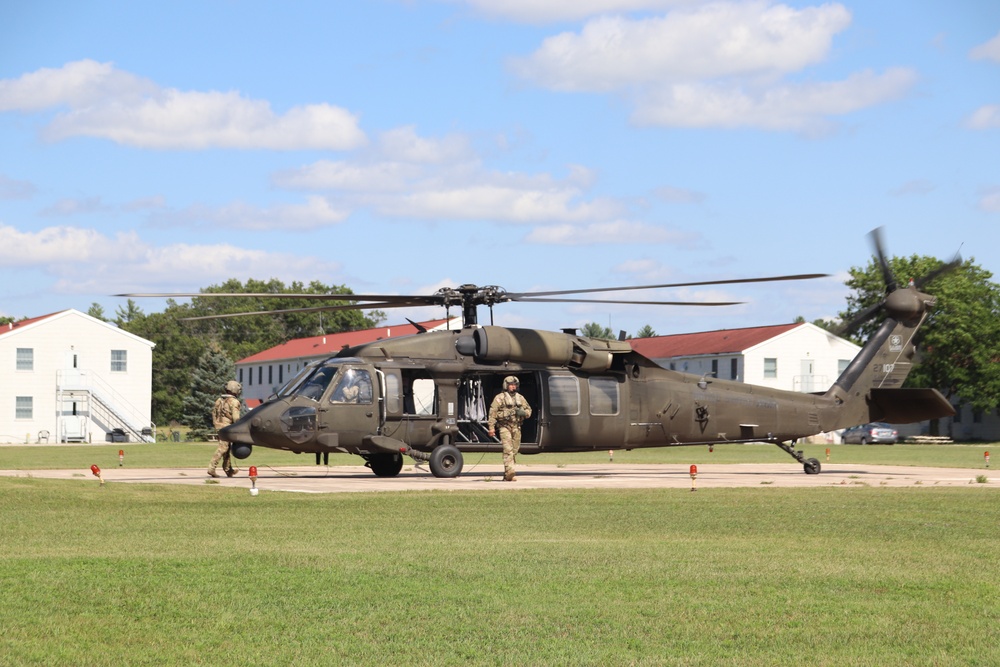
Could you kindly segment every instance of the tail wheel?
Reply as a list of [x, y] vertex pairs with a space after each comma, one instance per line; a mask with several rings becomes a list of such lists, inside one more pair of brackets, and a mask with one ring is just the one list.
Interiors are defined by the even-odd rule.
[[462, 453], [458, 448], [450, 444], [445, 444], [437, 447], [432, 451], [429, 461], [429, 465], [431, 472], [435, 477], [446, 478], [452, 478], [456, 477], [460, 474], [464, 464]]

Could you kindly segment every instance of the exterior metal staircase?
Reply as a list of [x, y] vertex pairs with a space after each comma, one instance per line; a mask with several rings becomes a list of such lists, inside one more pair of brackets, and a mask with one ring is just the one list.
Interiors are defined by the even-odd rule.
[[57, 408], [57, 442], [90, 442], [89, 424], [104, 431], [111, 442], [155, 442], [157, 426], [144, 418], [137, 408], [92, 370], [57, 370], [56, 404]]

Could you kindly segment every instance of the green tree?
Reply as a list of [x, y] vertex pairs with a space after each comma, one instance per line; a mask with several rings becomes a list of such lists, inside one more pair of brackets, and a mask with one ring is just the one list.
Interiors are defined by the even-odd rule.
[[[812, 321], [812, 324], [822, 329], [835, 333], [840, 325], [839, 321], [819, 318]], [[792, 322], [797, 324], [806, 322], [806, 319], [800, 315], [795, 318]]]
[[[187, 322], [184, 318], [246, 312], [269, 312], [273, 310], [350, 304], [350, 290], [342, 286], [327, 286], [315, 281], [306, 286], [298, 282], [287, 286], [279, 281], [231, 280], [223, 284], [202, 289], [203, 293], [268, 293], [275, 297], [223, 297], [201, 296], [192, 298], [191, 303], [181, 304], [171, 299], [162, 313], [144, 314], [132, 300], [118, 309], [116, 322], [122, 329], [156, 343], [153, 352], [152, 409], [153, 421], [159, 425], [185, 421], [184, 398], [190, 395], [191, 377], [210, 345], [215, 343], [230, 360], [238, 360], [292, 339], [375, 327], [385, 315], [379, 310], [368, 311], [367, 315], [355, 310], [320, 312], [269, 314]], [[333, 296], [329, 299], [304, 301], [285, 296], [291, 292]]]
[[86, 314], [99, 320], [107, 322], [107, 320], [103, 306], [93, 301]]
[[235, 364], [216, 343], [211, 343], [206, 351], [199, 357], [197, 365], [192, 369], [188, 393], [183, 399], [183, 413], [182, 422], [189, 427], [195, 439], [201, 439], [215, 428], [212, 418], [212, 408], [216, 400], [222, 393], [226, 383], [235, 378]]
[[592, 322], [585, 325], [581, 332], [584, 337], [596, 338], [601, 339], [614, 340], [616, 337], [610, 327], [605, 327], [595, 322]]
[[[992, 275], [969, 259], [954, 269], [937, 276], [920, 289], [936, 297], [936, 304], [929, 312], [926, 322], [917, 335], [918, 356], [913, 370], [907, 380], [907, 386], [931, 387], [939, 389], [949, 398], [971, 406], [976, 410], [990, 410], [1000, 406], [1000, 353], [996, 341], [1000, 340], [1000, 286], [991, 281]], [[873, 258], [866, 267], [855, 267], [850, 270], [851, 278], [845, 284], [854, 291], [848, 298], [848, 310], [840, 314], [844, 321], [850, 321], [854, 315], [885, 298], [885, 288], [880, 267]], [[914, 255], [908, 258], [891, 258], [887, 261], [895, 277], [904, 288], [909, 279], [918, 279], [943, 265], [941, 261], [931, 257]], [[857, 329], [864, 339], [874, 332], [881, 320], [877, 316]]]
[[[144, 316], [143, 312], [136, 302], [129, 298], [125, 307], [119, 306], [116, 310], [116, 316], [115, 323], [124, 330], [129, 323]], [[93, 304], [91, 308], [93, 309]]]
[[653, 329], [649, 324], [645, 325], [636, 333], [635, 338], [648, 338], [655, 337], [658, 335], [654, 329]]
[[210, 340], [192, 334], [184, 324], [178, 320], [185, 310], [172, 301], [168, 301], [168, 308], [162, 313], [154, 313], [136, 318], [123, 327], [128, 332], [154, 342], [152, 369], [152, 420], [161, 425], [183, 421], [183, 402], [189, 391], [192, 373], [197, 366], [199, 359], [209, 348]]

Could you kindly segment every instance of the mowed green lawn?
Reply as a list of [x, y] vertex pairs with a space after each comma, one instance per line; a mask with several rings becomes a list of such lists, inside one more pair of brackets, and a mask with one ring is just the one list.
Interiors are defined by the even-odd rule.
[[[123, 465], [134, 468], [161, 467], [195, 468], [206, 467], [216, 448], [216, 443], [160, 443], [156, 444], [113, 444], [66, 446], [0, 446], [0, 469], [66, 469], [77, 468], [87, 471], [93, 463], [104, 469], [120, 465], [119, 452], [123, 452]], [[630, 451], [616, 450], [610, 456], [608, 450], [578, 453], [542, 454], [518, 457], [522, 465], [541, 464], [556, 465], [608, 463], [665, 464], [797, 463], [788, 454], [770, 444], [716, 445], [711, 452], [707, 446], [639, 449]], [[827, 463], [826, 449], [830, 450], [829, 462], [880, 465], [902, 465], [985, 469], [985, 452], [992, 450], [992, 467], [1000, 469], [1000, 442], [972, 445], [896, 445], [892, 446], [828, 445], [805, 445], [801, 447], [808, 456]], [[238, 466], [298, 466], [315, 464], [314, 454], [296, 454], [257, 447], [248, 459], [236, 462]], [[465, 454], [465, 464], [469, 466], [479, 463], [501, 464], [500, 454]], [[329, 465], [363, 465], [361, 457], [333, 453], [329, 458]]]
[[[1000, 665], [1000, 497], [995, 480], [960, 488], [910, 487], [757, 488], [687, 490], [450, 492], [308, 495], [206, 486], [99, 485], [85, 475], [78, 482], [0, 477], [0, 664], [9, 665], [523, 665]], [[167, 453], [163, 445], [59, 448], [66, 467], [117, 466], [117, 449], [126, 450], [126, 465], [146, 466]], [[173, 445], [172, 464], [199, 466], [212, 454], [209, 445]], [[313, 459], [269, 451], [256, 464], [294, 463], [311, 464]], [[893, 451], [901, 460], [909, 447], [850, 447], [852, 451]], [[0, 468], [26, 455], [0, 447]], [[687, 451], [714, 458], [730, 447]], [[742, 448], [744, 461], [757, 450]], [[114, 461], [96, 460], [103, 451]]]

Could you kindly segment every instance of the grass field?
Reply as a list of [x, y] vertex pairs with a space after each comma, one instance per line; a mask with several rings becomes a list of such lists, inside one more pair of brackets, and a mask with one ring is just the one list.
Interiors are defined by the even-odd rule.
[[[1000, 500], [990, 485], [949, 488], [714, 489], [697, 495], [681, 490], [442, 492], [318, 495], [271, 493], [252, 498], [242, 490], [210, 486], [99, 485], [25, 478], [0, 479], [0, 663], [7, 665], [626, 665], [1000, 665], [1000, 534], [996, 522]], [[118, 465], [117, 450], [125, 449], [127, 466], [204, 466], [212, 445], [59, 447], [60, 467]], [[925, 465], [943, 465], [938, 456], [972, 460], [982, 447], [934, 455], [899, 446], [835, 448], [831, 457], [894, 453], [899, 465], [912, 453]], [[2, 447], [0, 469], [12, 466], [53, 456], [51, 449]], [[281, 452], [254, 452], [257, 465], [313, 462]], [[742, 462], [758, 461], [756, 448], [684, 449], [711, 458], [729, 449], [743, 450]], [[330, 457], [351, 464], [356, 457]]]
[[[160, 443], [156, 444], [112, 444], [68, 446], [0, 446], [0, 469], [13, 469], [80, 468], [86, 471], [92, 463], [104, 468], [119, 466], [119, 451], [124, 451], [124, 464], [131, 467], [206, 467], [217, 443]], [[993, 450], [993, 467], [1000, 467], [1000, 442], [975, 445], [898, 445], [892, 446], [826, 445], [804, 445], [806, 455], [826, 463], [826, 449], [830, 448], [830, 461], [840, 463], [899, 465], [964, 468], [985, 468], [984, 452]], [[614, 452], [613, 458], [616, 463], [710, 464], [749, 463], [795, 463], [794, 459], [772, 444], [717, 445], [711, 453], [705, 446], [642, 449]], [[542, 464], [549, 465], [610, 462], [608, 450], [567, 454], [543, 454], [519, 457], [523, 465]], [[275, 466], [310, 465], [316, 461], [312, 454], [300, 455], [257, 447], [249, 459], [237, 465]], [[479, 462], [501, 464], [500, 454], [466, 454], [466, 466]], [[329, 458], [330, 465], [363, 465], [363, 460], [356, 456], [333, 454]]]

